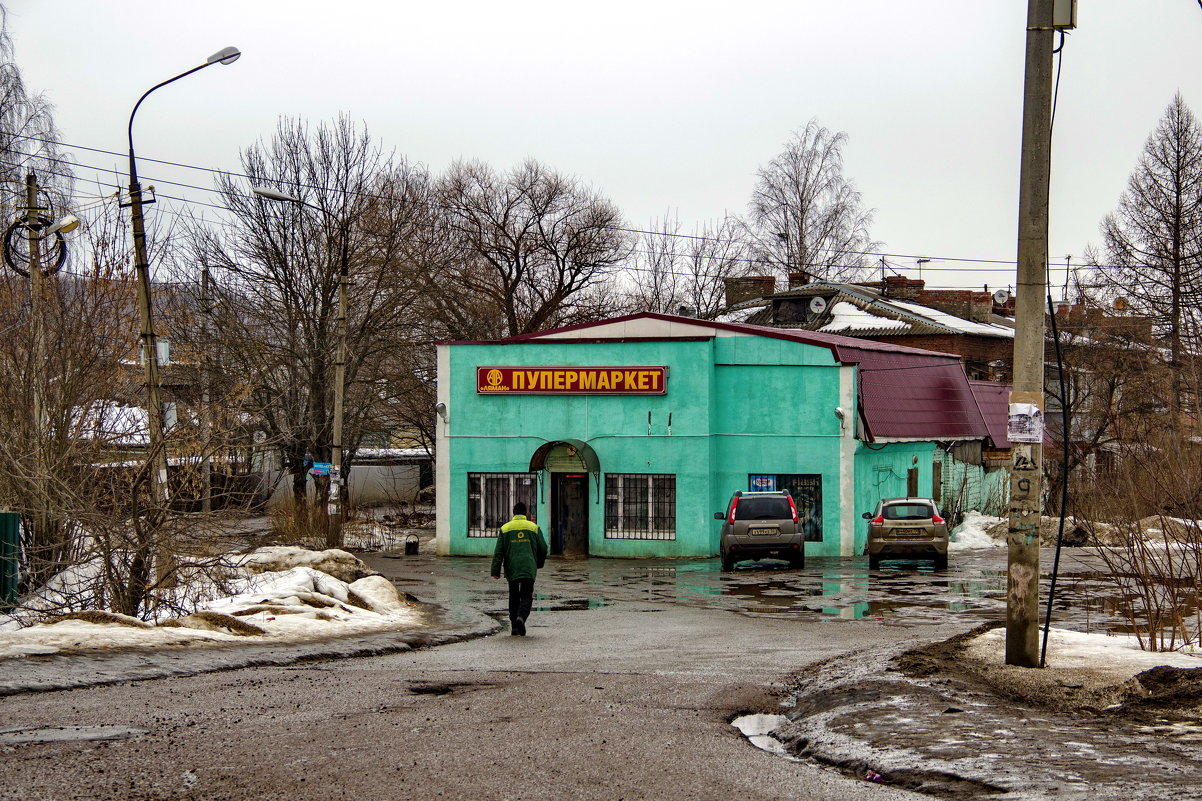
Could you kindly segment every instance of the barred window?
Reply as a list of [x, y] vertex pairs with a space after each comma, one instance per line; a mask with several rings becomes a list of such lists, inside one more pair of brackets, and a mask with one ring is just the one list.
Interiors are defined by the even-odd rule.
[[536, 523], [536, 475], [532, 473], [468, 473], [467, 537], [496, 537], [501, 526], [510, 520], [514, 503], [523, 502], [528, 509], [527, 517]]
[[676, 540], [676, 477], [672, 474], [606, 474], [605, 489], [605, 538], [610, 539], [663, 540]]

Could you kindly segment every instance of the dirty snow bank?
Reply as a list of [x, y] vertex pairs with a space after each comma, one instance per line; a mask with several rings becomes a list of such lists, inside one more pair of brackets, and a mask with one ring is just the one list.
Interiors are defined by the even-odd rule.
[[989, 530], [1004, 520], [1002, 518], [985, 515], [978, 511], [973, 510], [966, 513], [963, 523], [953, 532], [949, 545], [949, 550], [954, 551], [1002, 547], [1006, 545], [1005, 540], [997, 540], [989, 534]]
[[[282, 643], [307, 641], [378, 631], [410, 628], [420, 624], [419, 611], [386, 579], [371, 572], [361, 561], [342, 550], [316, 552], [298, 548], [270, 547], [228, 560], [241, 572], [232, 582], [233, 592], [222, 597], [211, 597], [195, 603], [189, 614], [159, 621], [157, 625], [109, 613], [86, 612], [21, 628], [14, 618], [0, 619], [0, 658], [37, 655], [253, 641]], [[336, 571], [345, 578], [335, 577], [312, 566], [316, 565]], [[55, 585], [66, 594], [70, 589], [61, 578]]]
[[[1104, 685], [1121, 683], [1148, 669], [1160, 666], [1183, 668], [1202, 668], [1202, 650], [1191, 648], [1167, 652], [1142, 651], [1135, 636], [1077, 632], [1053, 627], [1048, 636], [1046, 667], [1052, 673], [1063, 676], [1067, 674], [1086, 684]], [[1006, 628], [995, 628], [983, 634], [966, 645], [965, 653], [969, 658], [1000, 665], [1004, 664]]]

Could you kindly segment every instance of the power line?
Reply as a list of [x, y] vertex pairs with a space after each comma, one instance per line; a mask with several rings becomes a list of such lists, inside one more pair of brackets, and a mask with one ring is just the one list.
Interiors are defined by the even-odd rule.
[[[961, 265], [995, 265], [1011, 268], [1016, 266], [1015, 259], [996, 259], [913, 254], [871, 251], [847, 251], [842, 254], [849, 257], [872, 257], [880, 259], [901, 259], [916, 260], [920, 258]], [[647, 237], [658, 237], [689, 241], [708, 242], [729, 246], [750, 244], [749, 240], [733, 239], [612, 225], [611, 230]], [[216, 176], [254, 180], [251, 176], [242, 173], [166, 160], [142, 157], [141, 161], [192, 170]], [[407, 203], [419, 203], [429, 208], [446, 210], [445, 206], [433, 203], [408, 200], [361, 191], [347, 190], [343, 194], [362, 199]], [[158, 178], [145, 177], [144, 181], [220, 195], [224, 194], [224, 190]], [[927, 263], [922, 270], [933, 272], [962, 272], [997, 273], [996, 269], [985, 267], [933, 266]], [[227, 207], [195, 199], [158, 193], [158, 197], [192, 205], [228, 212]], [[113, 173], [110, 169], [61, 158], [50, 157], [49, 161], [68, 166], [90, 170], [98, 174]], [[125, 158], [125, 154], [87, 146], [57, 142], [62, 147]], [[729, 260], [746, 264], [765, 264], [761, 258], [741, 257]], [[684, 254], [682, 258], [697, 257], [716, 260], [724, 259], [720, 254]], [[859, 265], [836, 265], [823, 265], [841, 269], [875, 269]], [[16, 138], [45, 143], [51, 141], [34, 136], [15, 135]], [[73, 172], [51, 172], [59, 177], [79, 179]], [[298, 184], [300, 188], [323, 192], [323, 187]], [[120, 184], [100, 184], [110, 186], [118, 193], [123, 189]], [[673, 275], [690, 276], [694, 273], [666, 272]], [[655, 255], [650, 251], [636, 251], [642, 255]], [[1107, 269], [1111, 265], [1093, 265], [1098, 269]], [[165, 213], [183, 214], [165, 209], [159, 210]], [[1054, 267], [1049, 260], [1047, 269]], [[218, 225], [233, 226], [229, 222]], [[896, 271], [896, 266], [886, 264]]]

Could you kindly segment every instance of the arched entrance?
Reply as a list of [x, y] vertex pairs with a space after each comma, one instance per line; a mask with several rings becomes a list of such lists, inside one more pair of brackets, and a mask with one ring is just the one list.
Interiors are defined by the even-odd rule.
[[589, 550], [589, 537], [590, 483], [599, 483], [600, 469], [596, 453], [588, 444], [578, 440], [563, 440], [546, 443], [538, 448], [531, 457], [530, 472], [545, 471], [550, 480], [550, 518], [547, 531], [551, 553], [576, 558], [587, 557]]

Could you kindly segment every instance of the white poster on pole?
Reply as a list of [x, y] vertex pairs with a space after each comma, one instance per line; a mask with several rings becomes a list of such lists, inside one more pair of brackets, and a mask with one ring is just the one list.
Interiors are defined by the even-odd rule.
[[1013, 443], [1042, 443], [1044, 436], [1044, 419], [1042, 410], [1036, 404], [1024, 403], [1010, 403], [1009, 408], [1007, 437]]

